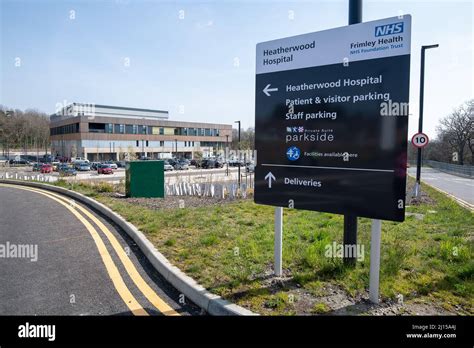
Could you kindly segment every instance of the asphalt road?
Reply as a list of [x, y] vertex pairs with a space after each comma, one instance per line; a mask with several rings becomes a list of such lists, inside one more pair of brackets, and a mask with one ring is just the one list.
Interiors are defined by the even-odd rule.
[[[445, 173], [429, 167], [422, 167], [421, 174], [421, 181], [441, 190], [471, 205], [474, 205], [474, 179], [471, 179], [449, 174]], [[416, 166], [408, 168], [409, 175], [416, 176]]]
[[[179, 293], [165, 280], [158, 274], [132, 240], [121, 230], [94, 212], [64, 196], [54, 196], [49, 192], [40, 193], [30, 188], [0, 184], [0, 315], [195, 315], [200, 314], [200, 309]], [[20, 245], [24, 246], [22, 257], [14, 257], [13, 250], [19, 250]]]

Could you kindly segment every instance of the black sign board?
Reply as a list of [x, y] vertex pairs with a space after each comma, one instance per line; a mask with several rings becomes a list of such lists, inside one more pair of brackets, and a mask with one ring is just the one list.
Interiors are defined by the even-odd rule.
[[255, 179], [255, 202], [261, 204], [351, 215], [403, 222], [405, 210], [409, 85], [411, 16], [396, 17], [261, 43], [257, 45], [256, 110], [256, 139], [257, 161]]

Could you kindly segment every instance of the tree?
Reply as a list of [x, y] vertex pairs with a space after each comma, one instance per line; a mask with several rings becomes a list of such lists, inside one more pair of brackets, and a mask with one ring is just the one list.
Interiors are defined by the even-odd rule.
[[127, 153], [125, 155], [125, 159], [128, 161], [132, 161], [137, 160], [137, 156], [132, 146], [128, 146], [127, 151]]
[[440, 120], [440, 124], [437, 128], [438, 137], [442, 142], [446, 142], [453, 152], [457, 152], [458, 164], [463, 165], [465, 158], [465, 151], [468, 147], [471, 152], [471, 163], [474, 164], [472, 154], [473, 148], [474, 146], [472, 136], [473, 138], [473, 122], [474, 98], [455, 109], [451, 114]]
[[34, 109], [30, 109], [23, 111], [16, 109], [15, 111], [0, 104], [0, 144], [2, 147], [4, 152], [8, 152], [12, 149], [23, 149], [24, 152], [27, 152], [29, 148], [43, 148], [47, 149], [49, 142], [49, 120], [46, 114]]

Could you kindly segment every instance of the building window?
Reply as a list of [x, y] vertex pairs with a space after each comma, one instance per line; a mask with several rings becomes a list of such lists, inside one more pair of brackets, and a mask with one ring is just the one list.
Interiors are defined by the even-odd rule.
[[142, 134], [147, 134], [147, 126], [143, 125], [141, 126], [142, 128]]
[[160, 146], [163, 147], [164, 147], [164, 141], [160, 141]]
[[149, 141], [147, 139], [146, 141], [146, 147], [150, 146], [149, 145]]
[[[89, 123], [89, 132], [92, 133], [105, 133], [106, 129], [106, 124], [100, 123]], [[68, 133], [67, 129], [66, 128], [66, 133]]]
[[107, 124], [106, 131], [106, 132], [110, 134], [113, 133], [113, 124]]
[[139, 140], [137, 140], [136, 143], [136, 147], [139, 147]]
[[126, 125], [125, 128], [125, 133], [128, 134], [134, 134], [133, 131], [133, 126], [131, 125]]
[[205, 132], [204, 128], [201, 128], [200, 131], [200, 135], [203, 136], [205, 135]]
[[125, 126], [124, 124], [120, 124], [119, 126], [119, 130], [120, 134], [125, 134]]
[[160, 128], [159, 130], [159, 134], [162, 135], [164, 135], [164, 128]]
[[211, 129], [206, 128], [205, 131], [205, 136], [211, 136]]

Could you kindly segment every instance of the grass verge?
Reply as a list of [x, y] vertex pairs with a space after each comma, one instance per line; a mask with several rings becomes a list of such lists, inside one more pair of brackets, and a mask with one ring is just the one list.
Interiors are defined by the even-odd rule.
[[[360, 218], [358, 225], [358, 242], [364, 246], [364, 258], [353, 267], [345, 267], [340, 259], [325, 257], [326, 247], [334, 242], [342, 243], [343, 217], [334, 214], [284, 209], [283, 279], [272, 278], [273, 248], [273, 207], [258, 205], [249, 200], [209, 206], [178, 209], [154, 209], [131, 203], [126, 199], [114, 197], [107, 193], [118, 189], [107, 184], [95, 186], [76, 183], [73, 189], [92, 197], [105, 204], [139, 228], [170, 261], [211, 291], [254, 311], [264, 314], [284, 315], [299, 314], [326, 314], [354, 308], [356, 314], [371, 314], [369, 306], [357, 309], [367, 296], [370, 259], [370, 219]], [[417, 205], [407, 206], [408, 215], [404, 223], [384, 221], [382, 225], [380, 292], [383, 303], [396, 304], [400, 307], [394, 314], [416, 314], [423, 306], [437, 309], [424, 314], [451, 313], [473, 315], [474, 263], [472, 257], [473, 214], [442, 194], [423, 184], [422, 188], [426, 199]], [[57, 185], [71, 188], [69, 183], [59, 181]]]

